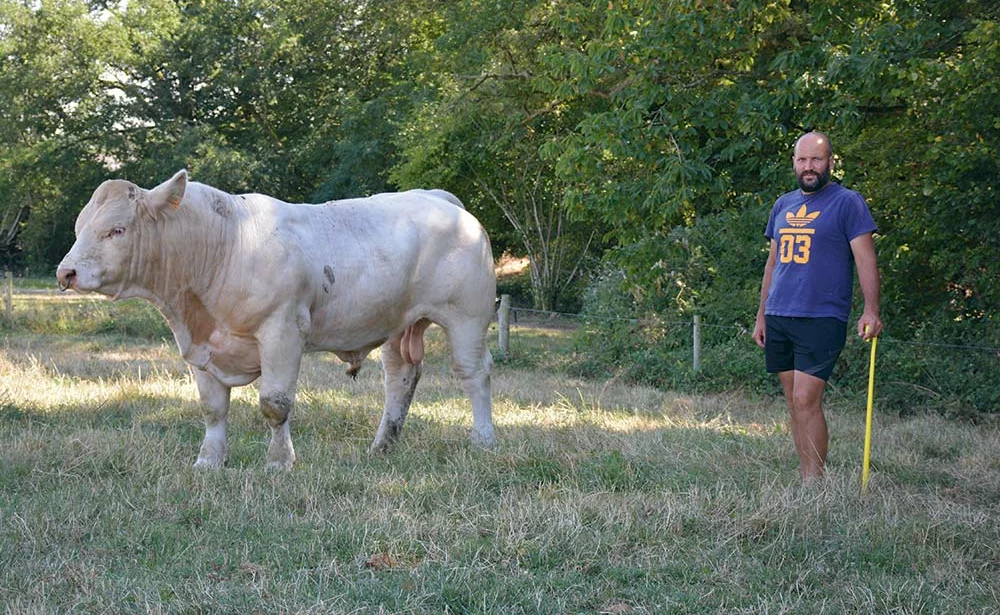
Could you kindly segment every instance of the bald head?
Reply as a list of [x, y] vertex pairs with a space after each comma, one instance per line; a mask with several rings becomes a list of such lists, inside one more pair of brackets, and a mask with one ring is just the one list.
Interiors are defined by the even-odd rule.
[[832, 157], [832, 146], [829, 139], [824, 133], [813, 131], [803, 135], [796, 141], [795, 148], [796, 154], [801, 147], [818, 148], [824, 149], [828, 157]]
[[816, 192], [825, 186], [829, 181], [831, 172], [832, 150], [828, 137], [822, 133], [816, 132], [809, 132], [799, 138], [796, 143], [793, 156], [793, 166], [800, 189], [807, 194]]

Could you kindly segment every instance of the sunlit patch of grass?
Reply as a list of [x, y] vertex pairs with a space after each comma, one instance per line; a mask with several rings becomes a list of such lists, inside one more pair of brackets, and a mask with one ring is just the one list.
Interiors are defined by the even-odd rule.
[[91, 335], [117, 335], [140, 338], [153, 341], [172, 340], [172, 335], [163, 317], [152, 304], [136, 299], [117, 301], [94, 295], [58, 294], [33, 292], [27, 293], [23, 292], [13, 295], [13, 313], [11, 321], [0, 320], [0, 332], [7, 330], [22, 333], [72, 335], [76, 334]]

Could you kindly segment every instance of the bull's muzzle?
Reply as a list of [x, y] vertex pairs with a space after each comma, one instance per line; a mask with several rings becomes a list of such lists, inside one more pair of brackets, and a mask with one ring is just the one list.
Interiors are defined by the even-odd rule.
[[60, 291], [65, 291], [71, 288], [76, 276], [76, 270], [72, 268], [60, 267], [57, 271], [56, 275], [58, 284]]

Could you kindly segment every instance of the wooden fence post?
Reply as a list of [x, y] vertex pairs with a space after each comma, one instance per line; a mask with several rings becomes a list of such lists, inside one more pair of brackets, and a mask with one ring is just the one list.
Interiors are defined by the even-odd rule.
[[6, 270], [5, 273], [5, 281], [4, 285], [5, 289], [4, 295], [5, 307], [5, 315], [8, 322], [12, 322], [13, 316], [13, 301], [12, 297], [13, 279], [12, 271]]
[[497, 311], [498, 325], [498, 344], [501, 358], [506, 358], [509, 351], [509, 343], [510, 313], [511, 297], [507, 294], [501, 295], [499, 310]]
[[693, 371], [697, 373], [700, 369], [701, 345], [701, 320], [700, 315], [695, 314], [693, 318]]

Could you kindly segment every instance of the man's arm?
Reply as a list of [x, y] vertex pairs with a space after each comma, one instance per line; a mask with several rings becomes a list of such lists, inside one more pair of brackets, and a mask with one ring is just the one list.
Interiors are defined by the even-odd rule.
[[857, 268], [859, 281], [864, 301], [863, 312], [857, 324], [858, 335], [866, 340], [879, 335], [884, 327], [880, 317], [880, 281], [875, 249], [871, 232], [854, 238], [850, 244]]
[[759, 347], [764, 348], [765, 342], [765, 306], [776, 260], [777, 250], [777, 242], [772, 239], [770, 243], [769, 255], [764, 270], [760, 294], [760, 301], [752, 337]]

